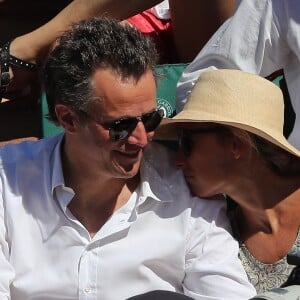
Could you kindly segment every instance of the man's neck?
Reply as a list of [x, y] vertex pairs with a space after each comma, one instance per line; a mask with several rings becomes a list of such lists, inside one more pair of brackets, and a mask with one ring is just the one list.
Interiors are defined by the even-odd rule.
[[127, 203], [139, 183], [139, 176], [124, 181], [120, 181], [118, 186], [112, 182], [100, 183], [101, 188], [94, 186], [94, 183], [79, 187], [73, 187], [75, 195], [68, 207], [71, 212], [83, 225], [89, 232], [91, 236], [95, 235], [111, 216], [115, 211]]
[[127, 203], [135, 189], [136, 189], [140, 182], [140, 178], [139, 174], [131, 178], [118, 178], [110, 176], [97, 172], [92, 168], [88, 168], [72, 161], [62, 150], [62, 167], [66, 186], [72, 188], [75, 194], [68, 207], [72, 214], [82, 223], [92, 236], [99, 230], [115, 211]]

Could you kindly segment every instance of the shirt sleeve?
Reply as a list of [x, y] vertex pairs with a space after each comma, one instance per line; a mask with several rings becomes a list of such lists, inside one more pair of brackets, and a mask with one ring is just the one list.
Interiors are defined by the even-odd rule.
[[185, 294], [195, 299], [208, 300], [216, 299], [223, 300], [235, 300], [248, 299], [254, 296], [256, 292], [254, 288], [249, 282], [241, 262], [238, 257], [238, 243], [232, 236], [229, 231], [230, 226], [225, 209], [226, 206], [225, 201], [211, 200], [203, 200], [203, 204], [197, 207], [205, 219], [198, 217], [195, 221], [186, 244], [187, 248], [186, 265], [186, 276], [183, 285]]
[[9, 247], [6, 239], [7, 233], [6, 235], [5, 213], [3, 199], [3, 193], [1, 179], [0, 182], [0, 299], [6, 300], [11, 299], [10, 296], [10, 284], [12, 281], [14, 277], [14, 272], [13, 268], [9, 262]]
[[259, 75], [266, 76], [283, 67], [289, 56], [290, 49], [286, 40], [288, 29], [288, 17], [286, 14], [285, 1], [279, 0], [242, 0], [234, 15], [221, 26], [183, 73], [177, 85], [177, 104], [176, 111], [178, 112], [182, 110], [187, 98], [200, 74], [207, 69], [238, 69]]

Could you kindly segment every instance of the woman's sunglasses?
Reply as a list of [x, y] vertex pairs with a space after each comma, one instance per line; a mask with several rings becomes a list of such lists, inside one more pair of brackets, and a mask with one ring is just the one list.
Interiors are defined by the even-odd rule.
[[101, 123], [96, 120], [85, 111], [80, 111], [89, 118], [96, 122], [96, 123], [109, 131], [109, 136], [112, 141], [116, 141], [125, 139], [133, 132], [137, 125], [141, 121], [145, 128], [146, 132], [152, 132], [157, 128], [161, 121], [164, 115], [164, 111], [162, 109], [147, 113], [141, 116], [124, 118], [118, 119], [112, 122], [108, 123]]
[[179, 147], [183, 153], [186, 157], [190, 156], [193, 150], [194, 142], [193, 144], [192, 136], [198, 134], [204, 134], [208, 133], [224, 131], [226, 129], [222, 126], [215, 126], [211, 127], [207, 127], [194, 129], [188, 130], [182, 130], [179, 135], [179, 141], [178, 139]]

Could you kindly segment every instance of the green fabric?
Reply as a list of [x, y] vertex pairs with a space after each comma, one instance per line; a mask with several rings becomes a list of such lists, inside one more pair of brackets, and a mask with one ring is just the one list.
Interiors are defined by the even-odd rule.
[[176, 86], [179, 79], [184, 69], [186, 68], [187, 64], [166, 64], [164, 65], [160, 65], [155, 68], [157, 75], [157, 81], [158, 85], [157, 90], [157, 100], [158, 108], [163, 108], [165, 112], [165, 117], [173, 117], [176, 113]]
[[55, 135], [63, 131], [63, 128], [60, 126], [55, 125], [55, 124], [47, 119], [48, 109], [46, 97], [47, 96], [43, 93], [42, 93], [40, 101], [41, 101], [41, 123], [42, 137], [54, 136]]

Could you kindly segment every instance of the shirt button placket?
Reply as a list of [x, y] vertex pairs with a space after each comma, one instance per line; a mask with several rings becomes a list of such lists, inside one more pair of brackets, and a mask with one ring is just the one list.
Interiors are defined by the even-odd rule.
[[97, 279], [97, 252], [95, 249], [91, 249], [89, 245], [83, 253], [79, 263], [79, 299], [82, 300], [96, 300], [97, 298], [97, 291], [96, 287]]

